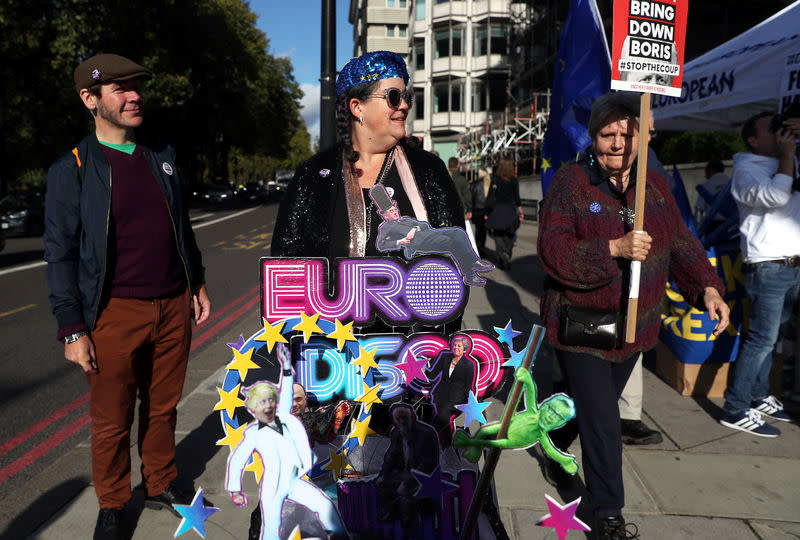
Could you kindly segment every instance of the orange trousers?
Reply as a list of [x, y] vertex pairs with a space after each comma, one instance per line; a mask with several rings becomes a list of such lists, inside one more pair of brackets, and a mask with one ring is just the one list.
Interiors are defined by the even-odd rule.
[[130, 436], [137, 394], [139, 398], [138, 450], [142, 463], [142, 475], [147, 495], [156, 495], [162, 492], [177, 475], [174, 434], [177, 414], [176, 407], [182, 393], [191, 339], [190, 296], [187, 290], [177, 296], [153, 300], [122, 298], [112, 298], [100, 314], [96, 327], [91, 334], [96, 350], [98, 373], [86, 375], [90, 386], [91, 445], [93, 478], [100, 508], [121, 508], [131, 499], [130, 475], [131, 471]]

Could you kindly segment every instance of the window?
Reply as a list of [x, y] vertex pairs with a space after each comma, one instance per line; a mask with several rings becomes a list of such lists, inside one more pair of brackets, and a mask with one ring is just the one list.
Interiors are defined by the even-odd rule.
[[446, 112], [448, 109], [448, 84], [446, 83], [433, 85], [434, 102], [433, 105], [433, 113]]
[[477, 82], [473, 82], [472, 91], [472, 111], [486, 111], [486, 85], [482, 80]]
[[386, 25], [386, 37], [407, 37], [407, 25]]
[[433, 88], [434, 100], [433, 112], [458, 112], [463, 110], [463, 83], [459, 81], [451, 81], [434, 84]]
[[394, 8], [395, 6], [395, 0], [386, 0], [386, 7], [389, 8]]
[[463, 110], [462, 91], [463, 84], [458, 83], [452, 83], [450, 90], [450, 110], [454, 112], [459, 112]]
[[424, 98], [424, 90], [414, 90], [414, 118], [418, 120], [424, 119], [424, 107], [425, 103]]
[[491, 31], [490, 48], [491, 54], [506, 54], [507, 51], [506, 28], [501, 26], [492, 26]]
[[488, 54], [488, 30], [485, 28], [477, 28], [474, 33], [473, 54], [475, 56], [482, 56]]
[[424, 20], [425, 18], [426, 5], [425, 2], [427, 0], [416, 0], [416, 8], [415, 12], [416, 20]]
[[450, 56], [450, 34], [449, 30], [445, 30], [437, 31], [434, 36], [435, 40], [435, 58], [439, 58], [446, 57]]
[[425, 47], [424, 43], [419, 43], [415, 45], [415, 70], [424, 70], [425, 66]]
[[506, 54], [507, 48], [507, 30], [504, 26], [492, 25], [493, 26], [480, 28], [476, 29], [474, 33], [473, 54], [476, 56], [482, 56], [488, 54]]
[[507, 98], [507, 84], [505, 79], [500, 78], [498, 79], [493, 79], [489, 80], [488, 85], [489, 111], [502, 111], [505, 109]]
[[434, 34], [435, 48], [435, 58], [441, 58], [451, 56], [462, 56], [463, 28], [459, 27], [452, 28], [448, 27], [436, 31]]
[[397, 7], [400, 8], [407, 8], [407, 0], [397, 0]]

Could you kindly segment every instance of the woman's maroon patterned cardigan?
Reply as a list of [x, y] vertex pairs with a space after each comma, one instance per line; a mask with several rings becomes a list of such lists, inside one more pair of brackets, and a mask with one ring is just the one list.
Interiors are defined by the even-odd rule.
[[[560, 170], [553, 179], [544, 198], [538, 238], [538, 255], [548, 276], [541, 302], [541, 313], [548, 341], [556, 348], [592, 354], [614, 362], [621, 362], [635, 353], [653, 348], [657, 342], [667, 278], [674, 280], [688, 303], [704, 311], [703, 292], [706, 286], [715, 287], [723, 296], [724, 287], [700, 243], [685, 225], [665, 179], [655, 171], [648, 171], [644, 220], [644, 229], [653, 239], [651, 250], [642, 265], [638, 306], [636, 343], [622, 343], [620, 347], [610, 351], [561, 345], [558, 336], [560, 307], [562, 303], [606, 310], [618, 310], [622, 315], [622, 333], [628, 297], [629, 260], [611, 258], [608, 241], [621, 237], [633, 227], [624, 224], [620, 214], [622, 203], [600, 184], [607, 180], [589, 172], [601, 170], [595, 165], [592, 169], [585, 164], [570, 165]], [[633, 181], [624, 196], [628, 208], [635, 208], [635, 187]]]

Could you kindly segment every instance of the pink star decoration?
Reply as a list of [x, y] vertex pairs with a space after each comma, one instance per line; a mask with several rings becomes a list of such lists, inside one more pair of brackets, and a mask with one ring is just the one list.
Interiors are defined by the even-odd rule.
[[428, 361], [426, 358], [416, 359], [409, 353], [407, 353], [406, 359], [403, 363], [393, 366], [405, 374], [405, 384], [408, 385], [415, 379], [419, 379], [425, 382], [429, 381], [424, 371], [424, 368]]
[[563, 506], [547, 494], [545, 494], [546, 500], [550, 513], [537, 521], [536, 525], [554, 528], [559, 540], [564, 540], [570, 529], [582, 531], [590, 531], [590, 528], [583, 522], [574, 516], [581, 500], [581, 497]]

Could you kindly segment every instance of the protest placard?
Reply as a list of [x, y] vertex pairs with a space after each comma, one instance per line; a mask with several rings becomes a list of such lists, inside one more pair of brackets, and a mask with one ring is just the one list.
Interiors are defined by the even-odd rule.
[[614, 16], [612, 50], [612, 89], [652, 93], [680, 97], [682, 81], [686, 24], [688, 11], [688, 0], [615, 0], [614, 5]]
[[783, 113], [787, 111], [792, 107], [797, 111], [800, 107], [800, 49], [785, 57], [784, 66], [784, 72], [781, 83], [780, 96], [779, 112]]

